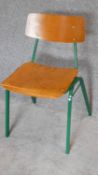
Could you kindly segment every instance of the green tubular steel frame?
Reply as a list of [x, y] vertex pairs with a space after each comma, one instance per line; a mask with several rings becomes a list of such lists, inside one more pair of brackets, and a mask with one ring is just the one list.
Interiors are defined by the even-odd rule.
[[[79, 88], [80, 86], [83, 94], [83, 95], [86, 106], [88, 113], [89, 117], [92, 113], [91, 106], [88, 98], [87, 93], [84, 82], [82, 77], [75, 77], [74, 81], [72, 83], [68, 89], [67, 92], [69, 93], [68, 96], [68, 103], [67, 120], [66, 137], [66, 147], [65, 151], [68, 155], [70, 151], [70, 141], [71, 125], [71, 120], [72, 104], [72, 99], [75, 94]], [[9, 90], [5, 90], [5, 136], [8, 137], [10, 133], [9, 126], [9, 109], [10, 105], [9, 107], [10, 97], [10, 92]], [[78, 62], [77, 47], [77, 43], [75, 43], [73, 44], [74, 56], [74, 67], [78, 69]], [[39, 40], [37, 38], [35, 41], [35, 44], [32, 57], [32, 61], [35, 61], [35, 59], [38, 43]], [[32, 97], [32, 102], [35, 103], [36, 103], [36, 97]]]
[[74, 56], [74, 67], [77, 68], [78, 68], [78, 58], [77, 47], [77, 43], [75, 43], [73, 44]]
[[36, 57], [37, 48], [39, 40], [40, 39], [35, 39], [35, 44], [34, 45], [32, 57], [32, 61], [35, 61]]
[[[67, 118], [67, 122], [66, 137], [66, 147], [65, 151], [68, 155], [70, 151], [70, 135], [71, 123], [71, 119], [72, 103], [72, 99], [75, 94], [79, 88], [80, 86], [81, 88], [85, 102], [89, 117], [92, 113], [91, 108], [91, 107], [87, 94], [84, 82], [82, 77], [76, 77], [72, 83], [68, 90], [69, 94], [68, 97], [68, 105]], [[74, 56], [74, 67], [78, 69], [78, 60], [77, 47], [77, 43], [75, 43], [73, 44]], [[75, 89], [75, 85], [78, 83], [77, 87]]]
[[9, 107], [10, 101], [9, 103], [10, 97], [10, 91], [6, 90], [5, 91], [5, 136], [8, 137], [9, 135]]
[[[89, 117], [90, 115], [91, 117], [92, 112], [90, 103], [88, 98], [87, 93], [84, 82], [82, 77], [76, 77], [71, 85], [68, 90], [69, 93], [68, 98], [68, 105], [67, 118], [67, 122], [66, 137], [66, 147], [65, 151], [68, 155], [70, 151], [70, 136], [71, 122], [71, 118], [72, 104], [72, 99], [75, 94], [79, 88], [80, 86], [81, 88], [85, 102]], [[77, 83], [79, 83], [77, 87], [75, 89], [75, 87]]]
[[[33, 50], [32, 58], [32, 62], [34, 62], [36, 58], [36, 57], [37, 48], [39, 40], [37, 39], [35, 39], [35, 42]], [[32, 102], [35, 104], [37, 100], [36, 97], [30, 97], [32, 98]]]
[[71, 118], [72, 104], [72, 100], [73, 92], [73, 88], [72, 86], [69, 90], [68, 99], [68, 105], [67, 118], [67, 123], [66, 136], [66, 153], [68, 154], [70, 150], [70, 134], [71, 122]]

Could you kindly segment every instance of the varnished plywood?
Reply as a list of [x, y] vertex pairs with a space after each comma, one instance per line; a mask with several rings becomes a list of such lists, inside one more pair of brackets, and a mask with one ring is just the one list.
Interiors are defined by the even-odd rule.
[[40, 97], [56, 98], [64, 94], [67, 90], [70, 85], [76, 76], [77, 74], [77, 69], [73, 68], [63, 68], [51, 67], [38, 64], [37, 63], [27, 62], [21, 66], [11, 75], [1, 83], [1, 87], [2, 86], [6, 89], [17, 93], [21, 93], [26, 95]]
[[33, 14], [29, 14], [27, 19], [27, 23], [26, 27], [25, 34], [30, 37], [42, 39], [50, 41], [63, 42], [69, 43], [72, 42], [83, 42], [85, 38], [85, 25], [84, 18], [81, 16], [68, 16], [57, 14], [35, 14], [31, 13]]

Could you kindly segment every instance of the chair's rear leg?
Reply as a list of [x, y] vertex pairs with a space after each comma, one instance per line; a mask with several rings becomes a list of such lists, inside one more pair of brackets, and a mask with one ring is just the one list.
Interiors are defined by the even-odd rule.
[[10, 91], [6, 90], [5, 91], [5, 136], [8, 137], [10, 133], [9, 130], [9, 110], [10, 96]]
[[84, 97], [85, 102], [89, 116], [90, 115], [92, 114], [91, 106], [88, 98], [87, 93], [84, 82], [82, 77], [79, 77], [81, 89]]
[[69, 90], [68, 101], [68, 105], [67, 118], [67, 124], [66, 137], [66, 153], [68, 154], [70, 151], [70, 137], [71, 123], [71, 116], [72, 106], [72, 102], [73, 90], [71, 89]]
[[31, 97], [32, 99], [32, 103], [36, 104], [35, 103], [37, 102], [37, 98], [35, 97]]

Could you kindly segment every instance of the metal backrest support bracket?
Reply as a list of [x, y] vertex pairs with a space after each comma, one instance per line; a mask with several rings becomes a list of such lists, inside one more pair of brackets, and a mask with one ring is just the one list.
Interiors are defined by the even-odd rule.
[[32, 57], [32, 61], [35, 61], [36, 54], [37, 50], [37, 46], [38, 46], [39, 39], [35, 39], [35, 44], [34, 45]]
[[77, 43], [73, 43], [74, 56], [74, 67], [78, 69], [78, 55], [77, 51], [78, 51], [77, 47]]

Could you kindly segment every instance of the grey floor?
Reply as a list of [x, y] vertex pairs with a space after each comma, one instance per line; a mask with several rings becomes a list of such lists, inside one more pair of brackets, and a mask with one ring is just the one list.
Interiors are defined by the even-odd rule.
[[[47, 0], [38, 0], [34, 1], [30, 0], [0, 0], [0, 82], [3, 80], [19, 66], [25, 62], [31, 60], [32, 48], [34, 45], [34, 40], [26, 37], [24, 34], [25, 30], [26, 21], [28, 13], [46, 12], [57, 13], [63, 13], [66, 15], [84, 15], [86, 22], [86, 41], [82, 44], [78, 44], [79, 68], [79, 74], [84, 78], [90, 99], [92, 103], [93, 113], [93, 117], [88, 117], [80, 90], [77, 94], [73, 102], [72, 128], [71, 135], [71, 150], [70, 155], [64, 155], [65, 147], [66, 123], [67, 101], [65, 96], [56, 101], [44, 99], [39, 99], [36, 105], [32, 105], [30, 98], [17, 96], [13, 95], [11, 99], [11, 133], [10, 138], [4, 138], [4, 91], [0, 88], [0, 175], [73, 175], [98, 175], [98, 80], [98, 8], [98, 0], [57, 0], [53, 1]], [[73, 66], [73, 61], [72, 44], [59, 44], [44, 42], [40, 42], [39, 45], [37, 55], [37, 62], [58, 66]]]
[[62, 99], [58, 101], [47, 100], [39, 99], [36, 105], [32, 104], [30, 99], [25, 98], [24, 102], [14, 98], [11, 99], [11, 112], [10, 110], [11, 118], [10, 117], [11, 125], [11, 134], [9, 138], [4, 138], [4, 102], [3, 98], [0, 102], [0, 163], [0, 175], [22, 175], [20, 174], [27, 175], [98, 175], [98, 120], [95, 116], [88, 117], [86, 109], [76, 109], [74, 105], [73, 106], [72, 124], [71, 139], [71, 151], [69, 155], [64, 154], [65, 148], [66, 121], [66, 107], [63, 106]]

